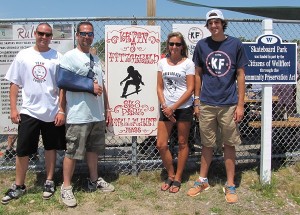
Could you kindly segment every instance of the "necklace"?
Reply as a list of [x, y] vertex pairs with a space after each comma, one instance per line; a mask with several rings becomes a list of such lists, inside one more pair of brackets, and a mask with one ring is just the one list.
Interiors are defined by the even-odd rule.
[[172, 59], [170, 56], [169, 61], [170, 63], [174, 65], [176, 65], [183, 60], [183, 57], [181, 57], [178, 59]]

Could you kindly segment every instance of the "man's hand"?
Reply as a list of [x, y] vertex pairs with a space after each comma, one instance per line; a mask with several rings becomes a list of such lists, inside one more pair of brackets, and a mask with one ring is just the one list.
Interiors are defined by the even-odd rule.
[[95, 80], [94, 83], [94, 94], [98, 96], [101, 96], [103, 91], [102, 87], [99, 85], [97, 80]]
[[106, 110], [106, 126], [111, 126], [112, 124], [112, 118], [111, 111], [110, 110]]
[[61, 125], [65, 124], [65, 113], [63, 112], [59, 112], [56, 114], [55, 121], [54, 122], [55, 126], [63, 126]]
[[234, 119], [235, 123], [239, 123], [241, 120], [242, 122], [242, 120], [244, 116], [244, 108], [242, 107], [237, 106], [234, 114]]
[[21, 120], [19, 112], [16, 110], [15, 111], [11, 110], [11, 119], [12, 123], [16, 124], [20, 124], [19, 123]]

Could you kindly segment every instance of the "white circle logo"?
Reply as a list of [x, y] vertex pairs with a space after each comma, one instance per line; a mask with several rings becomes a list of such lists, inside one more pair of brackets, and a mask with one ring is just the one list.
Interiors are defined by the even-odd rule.
[[46, 77], [47, 71], [45, 67], [41, 65], [37, 65], [33, 68], [32, 73], [35, 78], [35, 79], [40, 80], [44, 79]]
[[196, 44], [199, 40], [203, 38], [204, 33], [203, 32], [200, 28], [197, 27], [193, 27], [189, 29], [188, 38], [188, 39], [191, 43]]

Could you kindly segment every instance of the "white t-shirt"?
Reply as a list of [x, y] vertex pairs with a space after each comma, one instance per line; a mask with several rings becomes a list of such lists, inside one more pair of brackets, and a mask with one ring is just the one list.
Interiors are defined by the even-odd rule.
[[57, 113], [58, 113], [59, 91], [56, 84], [55, 76], [59, 66], [59, 61], [62, 55], [58, 52], [52, 49], [46, 52], [38, 52], [32, 47], [19, 51], [5, 76], [6, 79], [22, 88], [22, 100], [23, 100], [20, 113], [25, 114], [46, 122], [53, 122]]
[[[181, 63], [173, 66], [168, 64], [167, 59], [168, 58], [162, 58], [158, 63], [158, 72], [162, 72], [162, 73], [164, 88], [163, 92], [165, 100], [167, 106], [170, 106], [177, 102], [180, 97], [185, 93], [187, 89], [186, 76], [189, 75], [195, 75], [195, 66], [192, 60], [188, 58]], [[193, 102], [192, 97], [190, 97], [188, 101], [181, 105], [178, 109], [186, 108], [192, 106]]]
[[[67, 111], [67, 124], [79, 124], [93, 122], [102, 121], [105, 119], [104, 114], [104, 101], [103, 94], [100, 96], [95, 96], [94, 94], [87, 92], [76, 92], [66, 91]], [[61, 60], [60, 66], [75, 73], [86, 77], [90, 68], [90, 53], [84, 53], [76, 48], [72, 50], [65, 53]], [[97, 56], [93, 55], [94, 60], [94, 64], [93, 71], [97, 80], [99, 85], [103, 87], [103, 83], [102, 70], [100, 60]]]

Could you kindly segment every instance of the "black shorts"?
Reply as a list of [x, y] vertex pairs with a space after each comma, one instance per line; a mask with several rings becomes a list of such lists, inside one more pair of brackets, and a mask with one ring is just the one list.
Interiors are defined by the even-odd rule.
[[[192, 106], [189, 106], [191, 107], [180, 109], [176, 109], [174, 113], [176, 121], [185, 121], [192, 122], [193, 120], [193, 112], [194, 110]], [[160, 116], [159, 121], [170, 121], [163, 113], [161, 107], [160, 109]]]
[[40, 120], [24, 114], [20, 114], [21, 119], [20, 123], [18, 127], [18, 136], [17, 145], [16, 149], [17, 155], [21, 157], [28, 156], [37, 152], [39, 141], [39, 137], [41, 133], [42, 139], [45, 150], [66, 150], [65, 130], [65, 126], [55, 126], [53, 122], [45, 122]]

